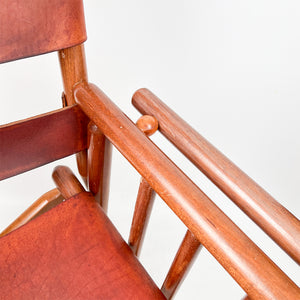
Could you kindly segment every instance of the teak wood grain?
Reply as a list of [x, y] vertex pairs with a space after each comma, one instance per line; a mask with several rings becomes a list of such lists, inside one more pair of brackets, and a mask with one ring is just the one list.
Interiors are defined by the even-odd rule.
[[287, 299], [294, 300], [299, 296], [300, 290], [239, 228], [173, 163], [153, 144], [103, 92], [94, 85], [81, 84], [75, 87], [75, 97], [76, 101], [87, 115], [146, 180], [150, 185], [185, 224], [203, 245], [220, 263], [246, 292], [251, 297], [255, 299]]
[[240, 208], [257, 224], [284, 250], [299, 264], [300, 262], [300, 222], [296, 217], [280, 204], [262, 188], [198, 133], [150, 91], [146, 89], [140, 89], [133, 95], [132, 102], [135, 107], [143, 114], [153, 115], [158, 121], [160, 125], [159, 129], [164, 136], [169, 140], [188, 158]]
[[168, 273], [164, 282], [161, 289], [163, 293], [167, 299], [171, 299], [175, 294], [176, 290], [177, 290], [187, 274], [202, 247], [198, 239], [197, 239], [188, 229], [178, 250]]
[[90, 122], [88, 126], [88, 184], [89, 190], [94, 196], [96, 200], [101, 206], [106, 213], [108, 208], [109, 187], [110, 179], [111, 157], [112, 149], [111, 145], [109, 141], [93, 122]]
[[61, 109], [21, 121], [1, 126], [0, 127], [0, 180], [13, 176], [53, 161], [70, 155], [86, 149], [87, 145], [87, 118], [77, 105]]
[[0, 63], [45, 53], [69, 47], [83, 43], [86, 39], [85, 25], [82, 0], [53, 0], [49, 1], [33, 0], [28, 1], [20, 0], [1, 0], [0, 17]]

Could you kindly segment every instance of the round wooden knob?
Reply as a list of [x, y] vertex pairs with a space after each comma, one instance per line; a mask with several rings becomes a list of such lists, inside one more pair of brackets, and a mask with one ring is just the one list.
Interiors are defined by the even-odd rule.
[[158, 121], [153, 116], [145, 115], [141, 117], [140, 117], [136, 123], [137, 127], [148, 136], [149, 136], [155, 133], [158, 128]]

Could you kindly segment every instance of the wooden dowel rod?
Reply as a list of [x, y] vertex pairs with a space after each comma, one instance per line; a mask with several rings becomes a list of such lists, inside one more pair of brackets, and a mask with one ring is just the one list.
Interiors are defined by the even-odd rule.
[[129, 239], [128, 243], [132, 250], [135, 255], [139, 256], [143, 241], [145, 233], [147, 227], [153, 204], [155, 197], [155, 192], [144, 178], [141, 178], [134, 213], [131, 226]]
[[[144, 238], [152, 208], [155, 197], [155, 192], [144, 178], [142, 176], [140, 183], [136, 203], [133, 217], [130, 232], [129, 239], [128, 243], [132, 250], [135, 255], [139, 256]], [[151, 116], [145, 115], [138, 119], [136, 123], [137, 127], [147, 136], [154, 134], [158, 128], [158, 123], [156, 119]]]
[[184, 279], [191, 267], [202, 247], [198, 239], [197, 239], [188, 229], [178, 250], [171, 266], [164, 282], [161, 289], [166, 298], [170, 299], [174, 296], [176, 291], [182, 283]]
[[[81, 82], [87, 82], [88, 80], [86, 64], [84, 45], [82, 44], [76, 46], [60, 50], [58, 53], [64, 88], [64, 100], [68, 106], [75, 104], [75, 101], [73, 93], [73, 89], [75, 85]], [[79, 174], [80, 174], [85, 184], [87, 185], [87, 152], [88, 151], [84, 150], [77, 154], [76, 153], [76, 157]]]
[[93, 194], [96, 200], [102, 207], [105, 212], [107, 212], [109, 191], [110, 174], [111, 158], [112, 147], [109, 141], [98, 128], [93, 122], [90, 122], [88, 128], [88, 183], [89, 189]]
[[15, 220], [6, 228], [1, 232], [0, 237], [5, 235], [14, 230], [25, 224], [39, 215], [49, 210], [63, 201], [63, 198], [61, 194], [57, 188], [51, 190], [44, 194], [29, 207]]
[[299, 296], [300, 290], [244, 233], [165, 155], [152, 143], [102, 91], [92, 84], [79, 84], [74, 91], [76, 101], [85, 113], [99, 128], [105, 135], [146, 180], [150, 185], [176, 214], [199, 240], [203, 245], [221, 264], [245, 291], [250, 297], [258, 299], [288, 299], [293, 300]]
[[75, 101], [73, 93], [73, 89], [75, 85], [81, 82], [87, 82], [88, 80], [86, 62], [85, 56], [84, 43], [76, 46], [60, 50], [58, 53], [63, 82], [65, 98], [68, 106], [75, 104]]
[[154, 116], [158, 121], [160, 125], [159, 129], [164, 136], [169, 140], [189, 159], [237, 205], [257, 224], [284, 250], [299, 264], [300, 262], [300, 224], [299, 220], [242, 171], [191, 127], [150, 91], [146, 89], [140, 89], [134, 95], [132, 99], [133, 105], [143, 114], [148, 114]]
[[64, 198], [67, 199], [72, 197], [81, 192], [85, 191], [82, 185], [81, 184], [69, 168], [65, 166], [57, 166], [54, 170], [52, 174], [52, 177], [57, 187]]

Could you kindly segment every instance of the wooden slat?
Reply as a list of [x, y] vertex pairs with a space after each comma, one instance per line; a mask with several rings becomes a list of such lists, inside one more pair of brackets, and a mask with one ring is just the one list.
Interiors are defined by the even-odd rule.
[[169, 140], [188, 158], [237, 205], [256, 223], [284, 250], [297, 262], [300, 264], [300, 223], [298, 219], [280, 204], [262, 188], [198, 133], [150, 91], [146, 89], [140, 89], [134, 95], [132, 99], [133, 105], [143, 114], [153, 115], [158, 121], [160, 125], [159, 129], [164, 136]]
[[86, 40], [86, 34], [82, 0], [53, 0], [49, 1], [33, 0], [28, 1], [20, 0], [1, 0], [0, 9], [0, 63], [25, 57], [36, 55], [69, 47], [82, 43]]
[[170, 299], [174, 296], [176, 291], [179, 287], [183, 281], [188, 272], [202, 247], [198, 239], [188, 230], [185, 235], [183, 240], [178, 250], [164, 282], [161, 289], [166, 298]]
[[53, 161], [81, 151], [87, 147], [87, 137], [86, 135], [88, 119], [76, 105], [65, 108], [28, 119], [1, 126], [0, 127], [0, 180], [19, 174]]
[[293, 300], [298, 297], [300, 291], [296, 284], [283, 273], [247, 236], [171, 161], [151, 142], [105, 94], [94, 85], [80, 84], [75, 87], [75, 97], [76, 101], [87, 115], [146, 180], [150, 185], [185, 224], [204, 246], [220, 263], [246, 292], [251, 297], [255, 299], [280, 299]]

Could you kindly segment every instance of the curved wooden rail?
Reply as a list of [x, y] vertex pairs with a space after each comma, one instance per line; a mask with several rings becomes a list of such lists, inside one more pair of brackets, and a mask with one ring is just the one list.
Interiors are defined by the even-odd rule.
[[150, 91], [146, 89], [140, 89], [134, 95], [132, 99], [132, 104], [143, 114], [153, 115], [159, 122], [159, 129], [164, 136], [169, 140], [189, 159], [237, 205], [241, 209], [256, 223], [284, 250], [300, 265], [300, 224], [299, 220], [235, 165], [225, 156], [206, 140]]
[[185, 224], [189, 229], [230, 274], [252, 299], [295, 299], [299, 296], [300, 290], [227, 216], [172, 162], [150, 141], [106, 95], [94, 85], [82, 83], [75, 87], [75, 100], [86, 114], [147, 181], [150, 185]]

